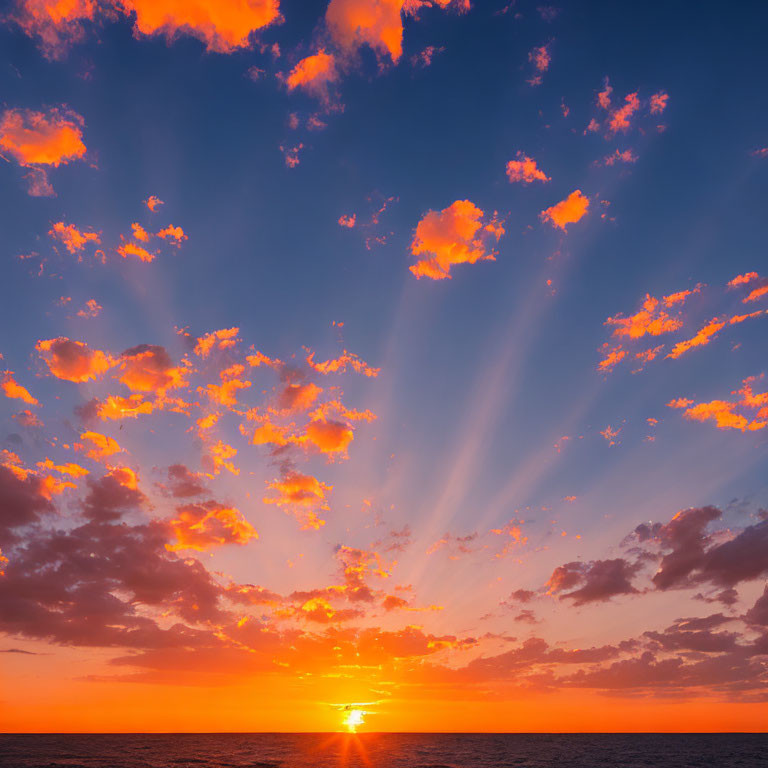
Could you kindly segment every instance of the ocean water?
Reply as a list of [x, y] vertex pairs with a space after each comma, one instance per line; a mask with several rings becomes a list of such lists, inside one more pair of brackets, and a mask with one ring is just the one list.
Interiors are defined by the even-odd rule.
[[749, 768], [768, 765], [768, 735], [762, 734], [638, 734], [630, 735], [456, 734], [212, 734], [186, 735], [0, 735], [0, 767], [7, 768], [318, 768], [332, 767], [360, 768], [453, 768], [513, 766], [519, 768]]

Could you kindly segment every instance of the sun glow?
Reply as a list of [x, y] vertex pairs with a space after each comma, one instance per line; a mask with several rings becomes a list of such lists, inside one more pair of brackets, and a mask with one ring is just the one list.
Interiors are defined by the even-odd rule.
[[355, 733], [358, 726], [364, 724], [365, 720], [364, 716], [365, 712], [361, 710], [352, 708], [345, 708], [346, 715], [343, 721], [343, 723], [350, 733]]

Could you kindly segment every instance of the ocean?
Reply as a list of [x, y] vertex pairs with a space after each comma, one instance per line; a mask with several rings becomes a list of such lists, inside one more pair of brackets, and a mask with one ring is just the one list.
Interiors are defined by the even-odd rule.
[[363, 734], [300, 734], [4, 735], [0, 735], [0, 767], [7, 768], [326, 768], [452, 768], [513, 766], [519, 768], [746, 768], [768, 765], [768, 734], [555, 734]]

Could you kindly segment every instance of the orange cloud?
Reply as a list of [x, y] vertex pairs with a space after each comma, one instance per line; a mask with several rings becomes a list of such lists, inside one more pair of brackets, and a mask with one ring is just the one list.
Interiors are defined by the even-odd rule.
[[510, 183], [518, 182], [529, 184], [535, 181], [547, 182], [551, 180], [541, 169], [539, 169], [535, 160], [518, 151], [516, 160], [512, 160], [507, 163], [506, 170]]
[[236, 335], [240, 332], [238, 327], [226, 329], [221, 329], [204, 335], [204, 336], [197, 338], [194, 353], [203, 358], [207, 358], [213, 349], [228, 349], [234, 347], [238, 340]]
[[300, 88], [314, 95], [327, 98], [328, 85], [338, 79], [334, 55], [328, 53], [321, 47], [316, 54], [308, 56], [298, 62], [286, 79], [286, 84], [289, 90]]
[[482, 260], [495, 260], [497, 253], [489, 247], [504, 234], [504, 229], [495, 215], [486, 221], [484, 211], [468, 200], [458, 200], [440, 212], [429, 211], [418, 224], [411, 246], [411, 253], [415, 256], [428, 255], [409, 268], [417, 278], [428, 277], [435, 280], [451, 278], [450, 271], [452, 265], [466, 263], [472, 264]]
[[90, 299], [86, 301], [84, 308], [77, 311], [76, 316], [82, 318], [87, 319], [97, 317], [104, 308], [94, 299]]
[[127, 241], [116, 248], [117, 253], [124, 258], [131, 256], [137, 257], [142, 261], [146, 263], [152, 262], [155, 258], [157, 254], [150, 251], [134, 242]]
[[114, 439], [97, 432], [91, 431], [86, 431], [81, 434], [79, 439], [84, 442], [75, 445], [75, 449], [84, 451], [86, 456], [95, 461], [100, 461], [122, 451], [123, 450], [118, 443]]
[[148, 242], [150, 237], [149, 232], [148, 234], [144, 227], [137, 223], [131, 223], [132, 235], [137, 240], [143, 242]]
[[752, 290], [742, 301], [745, 303], [755, 301], [763, 297], [764, 296], [768, 295], [768, 281], [766, 284]]
[[368, 377], [377, 377], [381, 369], [372, 367], [362, 360], [354, 353], [344, 350], [340, 357], [320, 362], [314, 362], [314, 352], [310, 352], [307, 357], [306, 361], [310, 368], [321, 374], [327, 374], [342, 373], [346, 371], [347, 367], [350, 367], [356, 372], [364, 375]]
[[[237, 402], [237, 393], [239, 390], [251, 388], [252, 382], [240, 378], [243, 374], [245, 370], [244, 366], [240, 364], [236, 364], [225, 370], [220, 372], [220, 377], [222, 381], [222, 385], [211, 384], [207, 385], [206, 392], [211, 400], [225, 407], [232, 408], [236, 406]], [[198, 391], [202, 391], [201, 387]]]
[[85, 343], [71, 340], [65, 337], [38, 341], [36, 348], [52, 374], [57, 378], [73, 382], [80, 383], [98, 378], [113, 366], [114, 362], [109, 355], [99, 350], [91, 350]]
[[296, 412], [306, 410], [312, 406], [323, 391], [320, 387], [311, 382], [306, 384], [300, 384], [290, 383], [286, 385], [280, 394], [278, 401], [278, 409], [284, 412]]
[[320, 405], [310, 414], [311, 420], [324, 419], [332, 415], [338, 415], [345, 419], [352, 421], [363, 421], [370, 422], [376, 419], [375, 414], [369, 410], [361, 411], [346, 408], [339, 400], [331, 400]]
[[597, 103], [602, 109], [607, 111], [610, 107], [611, 103], [611, 93], [613, 92], [613, 88], [609, 84], [606, 77], [604, 84], [604, 90], [597, 93]]
[[139, 394], [134, 394], [126, 398], [120, 396], [110, 395], [103, 402], [99, 404], [96, 411], [98, 418], [103, 421], [112, 420], [121, 420], [125, 418], [136, 418], [140, 415], [146, 415], [151, 414], [154, 410], [154, 403], [144, 400], [143, 396]]
[[29, 37], [38, 37], [45, 57], [52, 59], [62, 58], [70, 44], [82, 40], [84, 33], [83, 22], [94, 20], [98, 6], [96, 0], [18, 0], [15, 14], [11, 17]]
[[39, 405], [39, 401], [30, 394], [28, 390], [17, 382], [13, 377], [13, 371], [6, 371], [0, 379], [0, 387], [6, 397], [13, 399], [19, 399], [29, 405], [35, 406]]
[[394, 64], [402, 55], [403, 22], [401, 14], [406, 0], [330, 0], [325, 17], [330, 34], [336, 45], [349, 52], [353, 52], [363, 45], [368, 45], [380, 56], [388, 56]]
[[755, 394], [752, 385], [762, 377], [749, 377], [742, 382], [742, 388], [735, 393], [739, 396], [733, 401], [717, 400], [696, 404], [690, 399], [679, 398], [668, 403], [668, 407], [685, 408], [684, 415], [686, 419], [703, 422], [712, 420], [718, 429], [735, 429], [744, 432], [761, 430], [768, 427], [768, 391]]
[[638, 157], [634, 153], [632, 149], [628, 149], [620, 152], [617, 148], [612, 155], [606, 156], [603, 160], [603, 164], [606, 166], [612, 166], [619, 162], [628, 164], [637, 162]]
[[154, 195], [150, 195], [144, 202], [147, 207], [150, 211], [154, 212], [159, 206], [165, 203], [158, 197]]
[[281, 508], [285, 508], [293, 512], [301, 524], [302, 530], [309, 529], [318, 529], [326, 523], [318, 517], [316, 510], [326, 511], [329, 507], [325, 496], [332, 490], [332, 486], [326, 484], [312, 476], [293, 471], [288, 471], [281, 478], [267, 483], [267, 488], [276, 494], [262, 498], [264, 503], [276, 505]]
[[707, 324], [697, 331], [696, 335], [690, 339], [682, 341], [677, 343], [666, 357], [672, 359], [676, 359], [689, 350], [695, 347], [707, 345], [718, 334], [721, 329], [725, 327], [726, 323], [716, 318], [712, 318]]
[[356, 216], [354, 213], [350, 215], [342, 215], [338, 220], [338, 224], [343, 227], [348, 228], [354, 228], [356, 221]]
[[251, 439], [252, 445], [274, 445], [281, 447], [291, 444], [301, 445], [301, 439], [293, 435], [289, 434], [290, 430], [288, 426], [280, 426], [271, 422], [268, 417], [259, 417], [262, 426], [257, 427]]
[[61, 242], [70, 254], [74, 254], [83, 250], [89, 242], [100, 244], [101, 242], [99, 233], [91, 232], [81, 232], [72, 224], [67, 225], [62, 222], [56, 222], [52, 226], [48, 233], [50, 237]]
[[738, 275], [726, 284], [728, 288], [735, 288], [744, 285], [749, 285], [758, 282], [757, 286], [752, 289], [747, 296], [742, 299], [742, 303], [749, 303], [758, 300], [764, 296], [768, 295], [768, 279], [760, 277], [757, 272], [750, 272]]
[[528, 60], [532, 63], [537, 74], [528, 80], [528, 84], [533, 86], [541, 84], [542, 80], [542, 74], [548, 70], [551, 62], [551, 56], [548, 43], [544, 45], [533, 49], [528, 53]]
[[258, 533], [236, 508], [223, 505], [215, 501], [211, 500], [205, 502], [177, 507], [177, 516], [168, 522], [173, 536], [176, 540], [176, 544], [165, 544], [169, 551], [188, 549], [203, 551], [226, 544], [245, 544], [252, 539], [258, 539]]
[[215, 444], [209, 446], [208, 450], [207, 463], [211, 466], [213, 474], [219, 474], [222, 469], [225, 469], [234, 475], [239, 475], [240, 471], [230, 460], [236, 456], [238, 452], [237, 449], [220, 440]]
[[134, 34], [148, 36], [162, 34], [170, 42], [182, 34], [194, 37], [204, 43], [209, 52], [230, 53], [238, 49], [250, 47], [250, 35], [280, 19], [278, 0], [116, 0], [116, 5], [126, 14], [135, 14]]
[[179, 245], [184, 240], [188, 239], [182, 228], [178, 226], [169, 225], [156, 233], [161, 239], [171, 240], [174, 244]]
[[637, 92], [628, 94], [625, 98], [625, 104], [611, 114], [609, 121], [609, 128], [612, 133], [629, 130], [630, 124], [630, 120], [633, 114], [638, 111], [640, 104]]
[[[682, 327], [683, 323], [679, 317], [673, 317], [661, 308], [661, 301], [647, 293], [642, 305], [642, 307], [637, 313], [628, 317], [623, 317], [621, 313], [607, 319], [604, 324], [613, 327], [613, 336], [619, 337], [624, 336], [634, 339], [641, 338], [646, 335], [656, 336], [676, 331]], [[664, 304], [669, 307], [668, 299], [671, 297], [665, 297]]]
[[568, 224], [577, 222], [583, 218], [587, 213], [589, 208], [589, 200], [581, 191], [577, 189], [566, 198], [553, 206], [542, 211], [540, 215], [543, 221], [550, 221], [554, 227], [559, 228], [565, 231]]
[[330, 420], [321, 419], [310, 422], [306, 428], [307, 439], [317, 447], [322, 453], [331, 454], [338, 453], [345, 454], [349, 445], [352, 441], [354, 436], [352, 429], [345, 423]]
[[604, 356], [598, 365], [598, 370], [602, 372], [609, 372], [622, 360], [628, 355], [627, 351], [623, 349], [621, 345], [611, 348], [609, 344], [604, 344], [602, 350]]
[[120, 373], [119, 380], [133, 392], [153, 392], [161, 394], [170, 389], [187, 386], [186, 376], [189, 369], [182, 365], [175, 368], [167, 351], [161, 346], [144, 344], [129, 349], [123, 352], [119, 359]]
[[12, 109], [6, 110], [0, 119], [0, 150], [12, 155], [20, 165], [51, 165], [55, 167], [83, 157], [86, 152], [82, 131], [84, 120], [79, 114], [65, 108], [52, 108], [45, 112], [38, 112], [30, 110]]
[[614, 429], [609, 425], [603, 430], [599, 432], [611, 447], [617, 443], [615, 439], [622, 430], [622, 428]]
[[75, 463], [69, 462], [61, 465], [57, 465], [52, 461], [47, 458], [43, 461], [36, 464], [42, 469], [54, 470], [62, 474], [67, 475], [76, 479], [82, 477], [89, 475], [90, 471]]
[[651, 114], [660, 114], [665, 110], [668, 104], [669, 96], [666, 92], [661, 91], [652, 95], [650, 101], [650, 110]]
[[759, 278], [759, 273], [752, 271], [754, 272], [750, 272], [738, 275], [727, 283], [728, 288], [734, 288], [743, 285], [747, 284]]

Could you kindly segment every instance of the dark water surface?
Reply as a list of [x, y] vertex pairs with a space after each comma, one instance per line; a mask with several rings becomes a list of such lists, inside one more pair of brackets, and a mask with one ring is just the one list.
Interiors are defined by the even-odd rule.
[[385, 768], [464, 768], [472, 766], [531, 768], [726, 768], [768, 766], [768, 735], [717, 734], [707, 735], [563, 735], [517, 734], [482, 735], [466, 734], [368, 734], [357, 735], [339, 734], [222, 734], [174, 735], [0, 735], [0, 767], [5, 768], [183, 768], [324, 768], [334, 766]]

